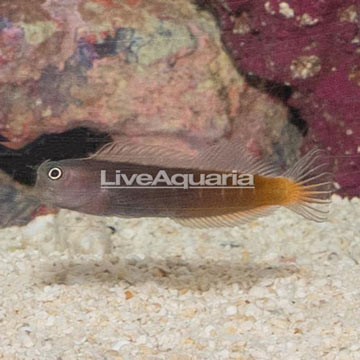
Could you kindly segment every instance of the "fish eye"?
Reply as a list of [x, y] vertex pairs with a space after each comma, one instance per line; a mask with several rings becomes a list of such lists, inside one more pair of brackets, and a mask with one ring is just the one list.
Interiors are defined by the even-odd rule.
[[60, 179], [63, 173], [62, 169], [58, 167], [53, 167], [55, 168], [51, 168], [48, 172], [48, 177], [52, 180], [56, 180]]

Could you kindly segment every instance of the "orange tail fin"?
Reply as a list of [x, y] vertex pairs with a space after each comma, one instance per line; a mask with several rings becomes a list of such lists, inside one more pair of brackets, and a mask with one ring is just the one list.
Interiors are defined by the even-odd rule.
[[329, 158], [325, 150], [314, 149], [310, 151], [293, 166], [285, 172], [282, 176], [290, 179], [294, 182], [291, 191], [290, 200], [286, 207], [308, 219], [318, 222], [326, 221], [329, 210], [330, 198], [334, 191], [333, 174], [329, 171], [330, 165]]

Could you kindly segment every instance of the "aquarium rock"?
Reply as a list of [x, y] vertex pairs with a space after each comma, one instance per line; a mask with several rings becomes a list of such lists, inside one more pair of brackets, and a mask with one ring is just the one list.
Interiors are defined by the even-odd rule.
[[[274, 82], [291, 86], [293, 91], [287, 102], [291, 106], [297, 108], [301, 117], [308, 125], [308, 134], [302, 147], [303, 153], [315, 145], [328, 149], [335, 156], [360, 153], [359, 141], [360, 133], [359, 118], [360, 104], [360, 4], [354, 0], [333, 0], [321, 2], [309, 0], [293, 0], [289, 1], [271, 0], [263, 1], [241, 0], [214, 0], [207, 3], [218, 16], [222, 30], [222, 40], [241, 70]], [[336, 179], [340, 186], [339, 193], [351, 196], [358, 196], [360, 192], [360, 162], [340, 160], [336, 164]]]

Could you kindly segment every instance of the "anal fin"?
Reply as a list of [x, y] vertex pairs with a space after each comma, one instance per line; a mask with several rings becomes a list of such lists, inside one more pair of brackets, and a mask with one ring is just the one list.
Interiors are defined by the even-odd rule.
[[194, 228], [204, 228], [227, 227], [232, 227], [247, 223], [268, 215], [278, 208], [278, 206], [263, 206], [258, 208], [242, 211], [240, 211], [225, 215], [202, 217], [173, 218], [172, 219], [176, 222], [184, 226]]

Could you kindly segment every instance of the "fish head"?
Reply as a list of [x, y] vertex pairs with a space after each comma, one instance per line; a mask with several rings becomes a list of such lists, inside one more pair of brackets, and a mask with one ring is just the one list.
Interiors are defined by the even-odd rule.
[[34, 192], [38, 198], [46, 204], [57, 207], [75, 210], [92, 200], [96, 191], [100, 191], [96, 179], [93, 178], [94, 173], [86, 165], [86, 161], [73, 159], [75, 160], [46, 161], [39, 166], [37, 173], [36, 183], [34, 188]]

